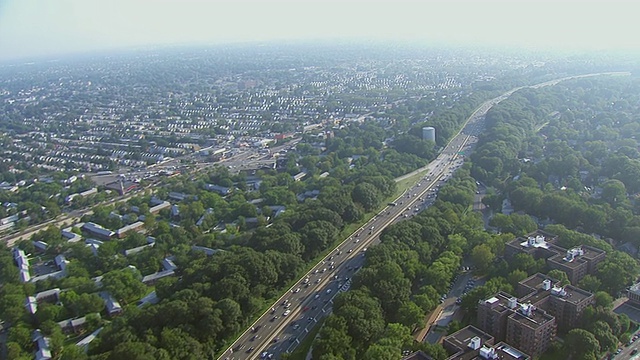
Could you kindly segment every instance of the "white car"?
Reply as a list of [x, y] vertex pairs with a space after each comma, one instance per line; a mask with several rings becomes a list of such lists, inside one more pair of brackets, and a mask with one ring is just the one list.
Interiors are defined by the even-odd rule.
[[283, 316], [286, 316], [290, 314], [291, 310], [288, 309], [284, 311]]
[[300, 292], [301, 289], [299, 288], [297, 288], [292, 292], [296, 293]]

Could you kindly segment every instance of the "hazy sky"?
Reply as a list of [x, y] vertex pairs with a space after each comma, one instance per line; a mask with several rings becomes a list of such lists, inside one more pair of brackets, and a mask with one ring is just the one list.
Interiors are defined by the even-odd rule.
[[544, 47], [581, 48], [627, 48], [640, 49], [640, 2], [630, 0], [609, 2], [599, 1], [544, 0], [540, 1], [428, 0], [375, 1], [355, 0], [295, 0], [283, 1], [263, 0], [0, 0], [0, 60], [44, 55], [54, 57], [60, 54], [145, 45], [170, 44], [193, 44], [282, 39], [359, 38], [436, 40], [456, 43], [497, 44]]

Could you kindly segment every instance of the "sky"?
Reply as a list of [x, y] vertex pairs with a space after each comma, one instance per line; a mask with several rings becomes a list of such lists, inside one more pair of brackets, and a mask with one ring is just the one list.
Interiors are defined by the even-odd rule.
[[640, 22], [636, 19], [640, 11], [640, 1], [518, 0], [504, 1], [466, 0], [400, 0], [396, 1], [354, 0], [292, 0], [284, 1], [262, 0], [0, 0], [0, 59], [21, 59], [33, 57], [47, 57], [150, 45], [191, 45], [262, 41], [333, 39], [348, 39], [405, 40], [456, 44], [498, 45], [552, 49], [627, 49], [640, 50]]

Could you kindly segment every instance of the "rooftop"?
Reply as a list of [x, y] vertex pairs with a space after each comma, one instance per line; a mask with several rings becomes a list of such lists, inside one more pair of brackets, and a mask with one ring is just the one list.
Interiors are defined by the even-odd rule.
[[[475, 359], [479, 352], [479, 347], [488, 343], [489, 345], [493, 344], [494, 338], [489, 334], [475, 327], [470, 325], [448, 336], [443, 340], [457, 348], [448, 359], [465, 360]], [[472, 340], [478, 345], [475, 350], [471, 346]]]
[[509, 301], [515, 298], [509, 294], [505, 292], [501, 291], [490, 298], [485, 300], [481, 300], [480, 302], [496, 311], [501, 312], [509, 310]]
[[559, 281], [546, 275], [539, 273], [537, 273], [519, 282], [521, 284], [528, 287], [533, 289], [542, 288], [543, 286], [543, 282], [546, 280], [550, 280], [552, 284], [557, 284], [558, 282]]
[[513, 314], [509, 316], [509, 319], [523, 324], [528, 327], [535, 329], [540, 327], [551, 321], [556, 319], [552, 316], [530, 304], [524, 304], [519, 306], [518, 310]]

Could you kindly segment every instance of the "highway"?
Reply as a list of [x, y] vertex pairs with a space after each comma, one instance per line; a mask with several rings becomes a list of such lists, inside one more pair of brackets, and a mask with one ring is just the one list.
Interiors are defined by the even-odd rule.
[[332, 299], [341, 291], [349, 289], [351, 277], [363, 265], [366, 248], [378, 242], [379, 235], [385, 227], [390, 224], [413, 216], [432, 203], [435, 199], [437, 189], [451, 176], [454, 170], [463, 163], [458, 154], [476, 142], [480, 128], [479, 121], [481, 117], [474, 113], [465, 126], [466, 130], [459, 133], [449, 143], [436, 159], [429, 164], [428, 171], [420, 182], [411, 188], [387, 206], [333, 250], [319, 263], [306, 274], [280, 298], [257, 320], [220, 356], [220, 360], [259, 359], [264, 357], [278, 359], [282, 353], [291, 352], [295, 348], [321, 317], [330, 313], [332, 309]]

